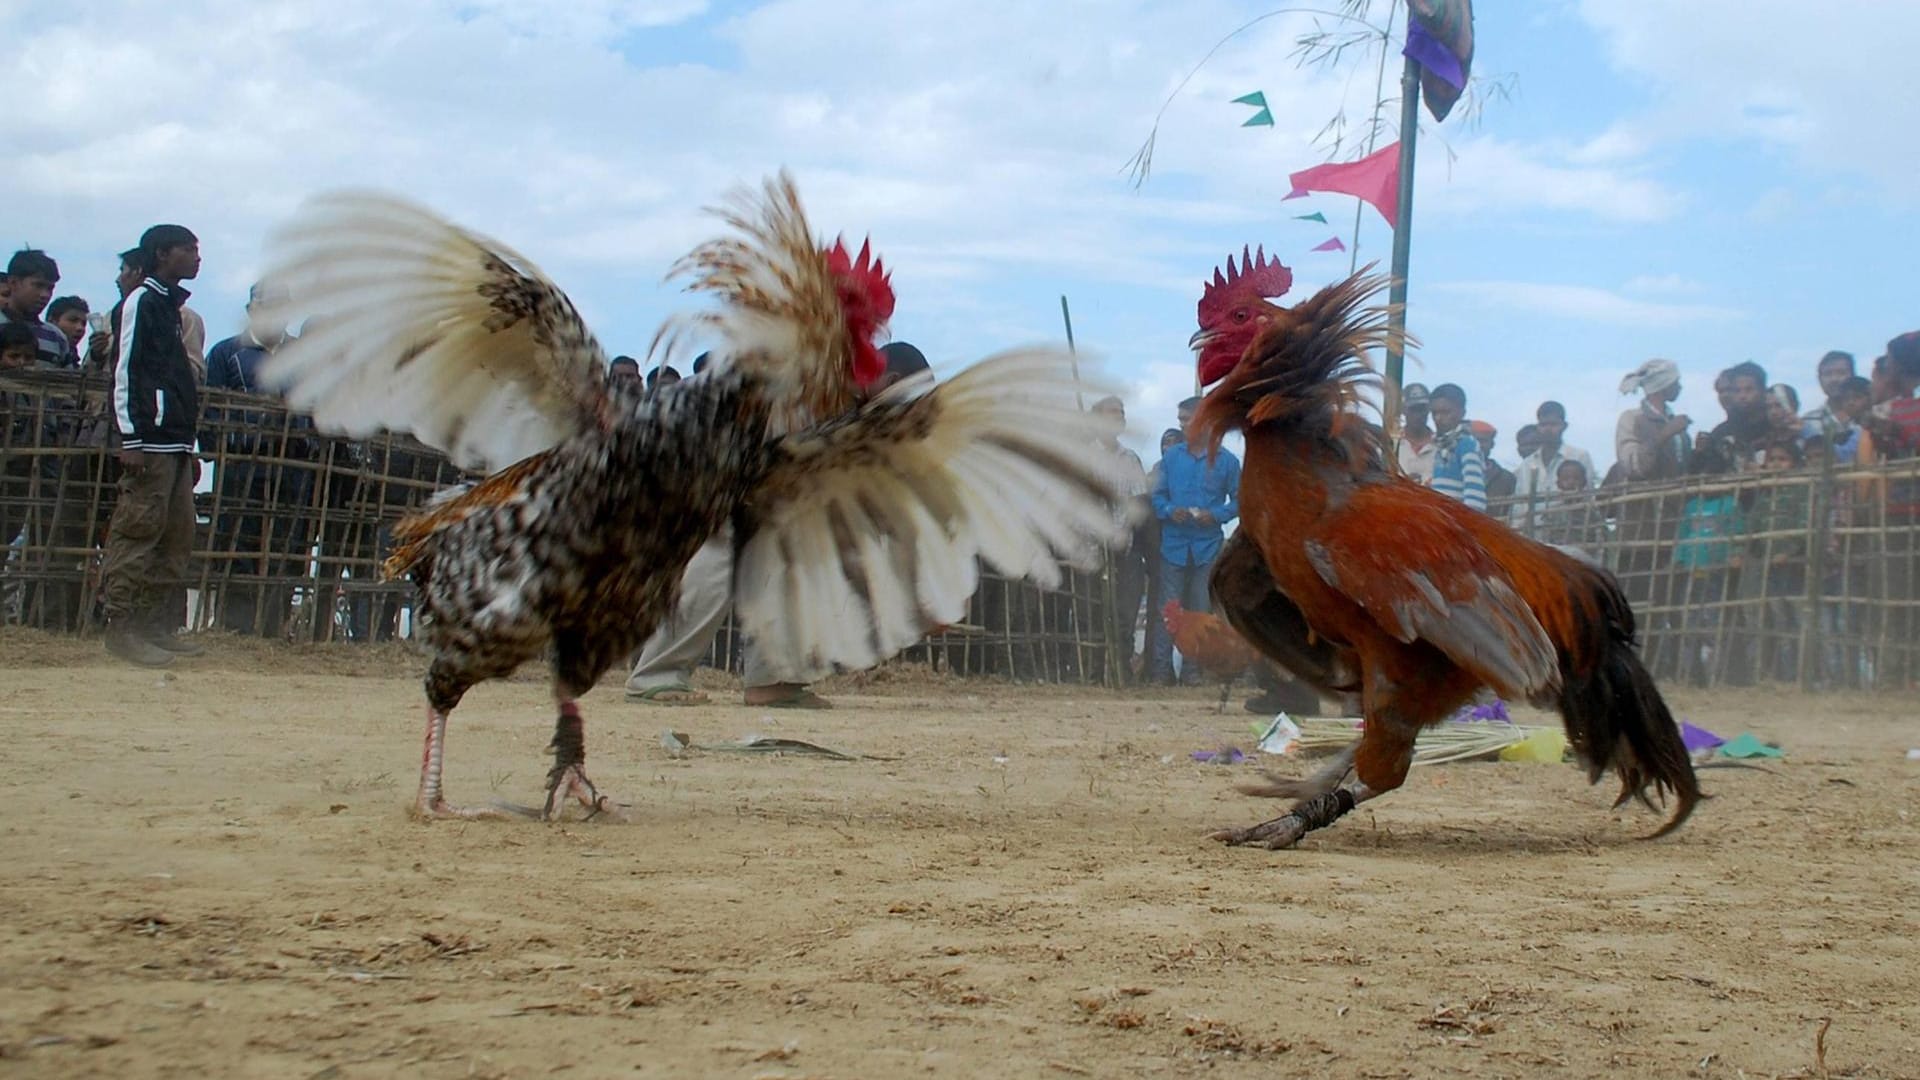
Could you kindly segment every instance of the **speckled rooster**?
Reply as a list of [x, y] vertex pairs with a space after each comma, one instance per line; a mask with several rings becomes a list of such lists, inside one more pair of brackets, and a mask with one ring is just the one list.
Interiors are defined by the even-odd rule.
[[590, 817], [617, 805], [587, 778], [579, 698], [674, 610], [683, 566], [724, 525], [734, 525], [738, 616], [759, 644], [855, 669], [881, 662], [937, 624], [959, 621], [976, 584], [977, 557], [1008, 573], [1056, 581], [1060, 559], [1086, 556], [1111, 539], [1120, 486], [1100, 448], [1101, 419], [1076, 407], [1080, 385], [1064, 352], [1006, 352], [933, 387], [919, 379], [864, 395], [885, 369], [875, 345], [895, 307], [889, 274], [869, 252], [816, 242], [790, 179], [783, 174], [720, 211], [732, 233], [698, 247], [674, 268], [718, 308], [668, 325], [663, 335], [704, 328], [725, 341], [709, 371], [648, 399], [606, 376], [607, 358], [569, 299], [525, 257], [412, 204], [376, 193], [321, 196], [278, 235], [269, 279], [287, 287], [291, 320], [307, 317], [309, 330], [277, 355], [271, 376], [324, 427], [351, 435], [408, 431], [470, 470], [500, 469], [470, 488], [443, 495], [397, 526], [388, 571], [417, 583], [423, 638], [434, 654], [426, 678], [426, 733], [416, 811], [424, 817], [496, 817], [501, 809], [450, 806], [441, 785], [447, 718], [470, 687], [546, 656], [559, 711], [543, 816], [551, 819], [576, 800]]

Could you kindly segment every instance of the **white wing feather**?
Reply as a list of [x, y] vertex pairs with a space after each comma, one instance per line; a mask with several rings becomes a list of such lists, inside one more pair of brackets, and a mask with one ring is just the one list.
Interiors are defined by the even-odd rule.
[[770, 667], [800, 680], [834, 667], [869, 668], [917, 641], [932, 627], [960, 621], [977, 586], [980, 560], [1006, 574], [1057, 587], [1063, 561], [1091, 568], [1105, 548], [1122, 541], [1126, 480], [1119, 458], [1101, 442], [1118, 431], [1107, 418], [1081, 409], [1104, 392], [1079, 381], [1067, 352], [1025, 349], [988, 359], [933, 390], [925, 379], [897, 385], [844, 420], [799, 433], [782, 442], [782, 459], [750, 502], [749, 521], [736, 569], [736, 601], [743, 628]]
[[260, 315], [287, 326], [306, 320], [300, 336], [273, 356], [264, 376], [324, 427], [358, 437], [386, 430], [410, 432], [468, 469], [497, 470], [604, 420], [606, 357], [569, 299], [535, 265], [504, 245], [474, 234], [406, 200], [375, 193], [343, 192], [317, 197], [272, 240], [264, 283], [285, 293], [264, 303]]

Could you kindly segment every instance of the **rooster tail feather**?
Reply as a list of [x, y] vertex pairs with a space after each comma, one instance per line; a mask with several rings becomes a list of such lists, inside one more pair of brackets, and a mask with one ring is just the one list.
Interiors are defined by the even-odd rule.
[[1559, 706], [1569, 741], [1595, 783], [1610, 769], [1620, 777], [1621, 789], [1616, 808], [1634, 798], [1651, 807], [1650, 792], [1676, 800], [1670, 819], [1648, 838], [1664, 836], [1685, 823], [1702, 796], [1690, 757], [1671, 712], [1634, 647], [1632, 614], [1624, 598], [1610, 580], [1603, 584], [1601, 634], [1597, 634], [1598, 664], [1577, 666], [1574, 652], [1563, 653]]
[[1273, 424], [1306, 423], [1325, 428], [1327, 436], [1341, 441], [1358, 440], [1372, 452], [1385, 456], [1384, 431], [1363, 417], [1364, 390], [1379, 383], [1366, 357], [1371, 350], [1412, 344], [1410, 337], [1390, 326], [1390, 307], [1370, 303], [1389, 282], [1387, 276], [1371, 274], [1372, 265], [1290, 308], [1281, 308], [1235, 368], [1202, 402], [1189, 428], [1215, 449], [1229, 432]]

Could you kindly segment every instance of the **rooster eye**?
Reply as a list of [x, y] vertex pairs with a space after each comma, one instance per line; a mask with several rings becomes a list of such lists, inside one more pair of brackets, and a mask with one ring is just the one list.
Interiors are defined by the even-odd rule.
[[1236, 322], [1246, 322], [1249, 312], [1245, 309], [1238, 309], [1233, 313], [1233, 317]]

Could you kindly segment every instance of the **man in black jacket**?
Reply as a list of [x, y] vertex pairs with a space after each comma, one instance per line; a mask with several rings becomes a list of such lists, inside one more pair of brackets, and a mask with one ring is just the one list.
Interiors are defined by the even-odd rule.
[[141, 666], [164, 667], [177, 655], [199, 653], [201, 647], [174, 637], [162, 608], [170, 590], [185, 579], [195, 524], [193, 497], [198, 400], [195, 374], [182, 337], [182, 308], [188, 295], [181, 282], [196, 277], [201, 260], [196, 236], [180, 225], [156, 225], [144, 234], [139, 248], [145, 277], [113, 310], [113, 388], [110, 406], [119, 438], [119, 493], [109, 525], [104, 564], [108, 651]]

